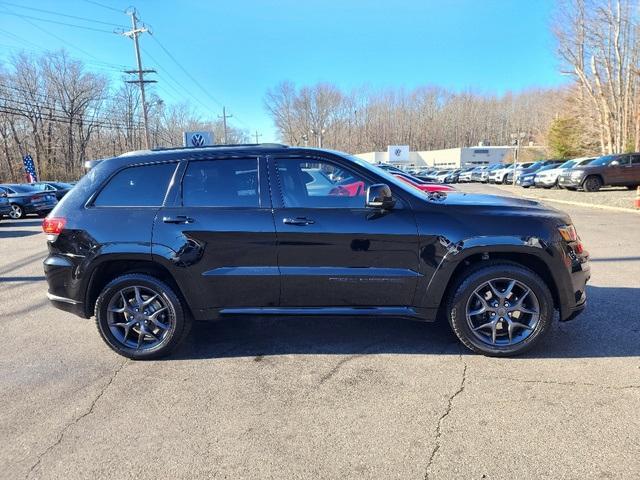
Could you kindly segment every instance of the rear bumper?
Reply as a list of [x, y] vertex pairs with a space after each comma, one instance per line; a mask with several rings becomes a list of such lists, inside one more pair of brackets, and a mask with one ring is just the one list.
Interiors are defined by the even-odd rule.
[[47, 296], [54, 307], [74, 314], [88, 319], [85, 309], [84, 300], [84, 291], [81, 287], [81, 282], [75, 277], [74, 272], [76, 268], [72, 261], [67, 257], [60, 255], [50, 254], [43, 262], [44, 273], [48, 284], [48, 291]]
[[56, 203], [45, 203], [41, 204], [25, 204], [24, 209], [25, 213], [42, 213], [51, 211], [55, 207]]

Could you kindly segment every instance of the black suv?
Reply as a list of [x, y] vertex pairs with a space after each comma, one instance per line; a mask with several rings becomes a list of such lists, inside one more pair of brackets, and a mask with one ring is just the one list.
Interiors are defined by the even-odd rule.
[[363, 160], [338, 152], [268, 144], [174, 149], [135, 153], [99, 161], [43, 222], [50, 252], [43, 264], [49, 287], [48, 297], [55, 306], [87, 318], [95, 315], [100, 335], [113, 350], [132, 359], [149, 359], [169, 353], [185, 337], [192, 321], [240, 315], [381, 315], [431, 321], [446, 316], [459, 339], [470, 349], [487, 355], [504, 356], [520, 353], [534, 345], [548, 331], [556, 308], [562, 321], [571, 319], [585, 307], [585, 284], [590, 275], [588, 257], [568, 216], [533, 201], [487, 195], [424, 193]]
[[604, 186], [625, 186], [629, 189], [634, 189], [640, 185], [640, 153], [631, 153], [627, 154], [609, 155], [600, 157], [587, 164], [581, 165], [567, 170], [560, 175], [558, 179], [558, 184], [562, 187], [569, 189], [575, 190], [581, 187], [588, 192], [595, 192]]

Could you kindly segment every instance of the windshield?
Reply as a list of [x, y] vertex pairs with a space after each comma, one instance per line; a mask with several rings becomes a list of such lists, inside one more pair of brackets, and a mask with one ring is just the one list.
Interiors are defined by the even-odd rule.
[[591, 162], [590, 161], [590, 165], [605, 166], [612, 162], [614, 160], [618, 158], [618, 156], [616, 155], [606, 155], [608, 156], [603, 156], [596, 159]]
[[551, 164], [546, 166], [545, 166], [539, 169], [538, 171], [544, 171], [554, 169], [558, 167], [558, 165], [556, 164]]
[[570, 168], [576, 164], [577, 163], [573, 160], [568, 160], [570, 161], [565, 162], [558, 167], [563, 169]]

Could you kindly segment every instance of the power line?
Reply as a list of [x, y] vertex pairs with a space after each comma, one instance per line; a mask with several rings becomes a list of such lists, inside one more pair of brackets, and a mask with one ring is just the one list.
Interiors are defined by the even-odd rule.
[[7, 15], [10, 15], [18, 17], [22, 19], [29, 19], [37, 21], [50, 23], [60, 25], [81, 29], [98, 32], [112, 34], [113, 32], [109, 30], [87, 26], [80, 25], [49, 19], [16, 13], [17, 12], [1, 12]]
[[[151, 38], [152, 37], [158, 45], [164, 52], [183, 72], [204, 94], [216, 104], [221, 107], [224, 107], [222, 103], [210, 94], [210, 92], [201, 85], [196, 78], [192, 76], [188, 70], [180, 64], [180, 63], [157, 38], [152, 32]], [[236, 116], [236, 121], [242, 124], [248, 129], [248, 125]]]
[[18, 8], [59, 16], [88, 22], [110, 26], [115, 27], [122, 27], [122, 25], [117, 24], [74, 15], [66, 14], [44, 9], [33, 7], [29, 7], [9, 2], [4, 1], [0, 1], [2, 4]]
[[102, 8], [106, 9], [120, 13], [125, 13], [125, 9], [118, 9], [111, 6], [109, 6], [93, 0], [83, 0], [87, 3], [102, 7]]
[[[88, 52], [75, 45], [68, 42], [62, 38], [28, 19], [20, 17], [18, 17], [22, 20], [50, 36], [82, 53], [96, 60], [100, 61], [100, 59]], [[15, 13], [3, 6], [1, 6], [6, 12]]]
[[[107, 119], [103, 120], [94, 118], [80, 117], [76, 117], [75, 120], [81, 120], [85, 123], [89, 123], [94, 126], [113, 129], [123, 129], [130, 128], [140, 130], [142, 127], [139, 122], [134, 122], [130, 124], [121, 123], [117, 122], [113, 122]], [[5, 105], [0, 105], [0, 113], [24, 116], [28, 118], [31, 112], [22, 108], [13, 107]], [[64, 117], [57, 115], [45, 115], [44, 118], [49, 121], [59, 123], [70, 124], [72, 119], [68, 117]]]

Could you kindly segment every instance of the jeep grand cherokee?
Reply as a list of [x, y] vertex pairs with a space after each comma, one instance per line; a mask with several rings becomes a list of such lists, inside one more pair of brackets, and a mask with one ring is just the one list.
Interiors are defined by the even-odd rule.
[[475, 352], [499, 357], [521, 353], [536, 344], [548, 330], [557, 309], [561, 320], [571, 319], [585, 306], [585, 284], [590, 275], [588, 257], [568, 215], [530, 200], [460, 193], [423, 193], [372, 164], [338, 152], [266, 144], [174, 149], [139, 152], [98, 162], [43, 222], [50, 253], [43, 263], [49, 287], [48, 297], [55, 306], [86, 318], [95, 317], [99, 333], [112, 350], [134, 359], [156, 358], [172, 351], [187, 334], [192, 321], [242, 315], [354, 315], [408, 317], [424, 321], [446, 318], [462, 343]]

